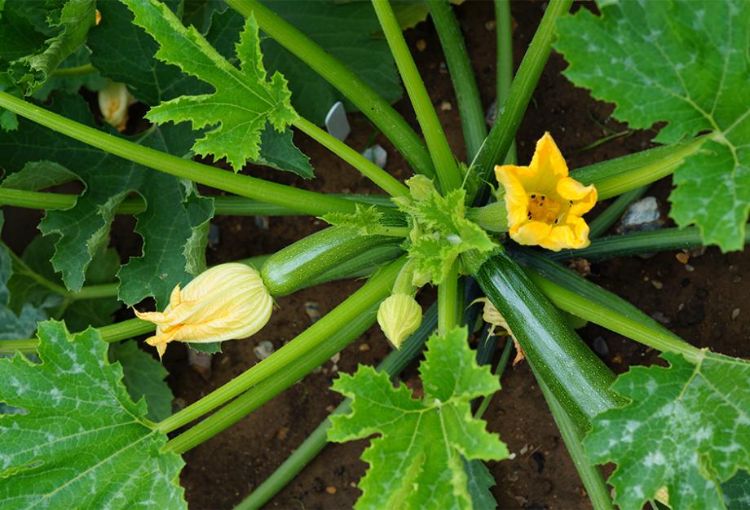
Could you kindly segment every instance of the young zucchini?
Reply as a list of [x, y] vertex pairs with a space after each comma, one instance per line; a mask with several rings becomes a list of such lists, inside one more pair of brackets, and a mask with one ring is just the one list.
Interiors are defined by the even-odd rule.
[[587, 347], [563, 318], [561, 314], [548, 300], [526, 275], [518, 265], [503, 252], [492, 257], [479, 268], [475, 277], [489, 299], [505, 318], [515, 337], [525, 352], [526, 358], [533, 370], [577, 422], [586, 430], [592, 417], [607, 409], [621, 405], [619, 397], [609, 389], [614, 377], [611, 371]]
[[376, 247], [395, 242], [395, 237], [379, 236], [359, 236], [350, 228], [333, 226], [317, 232], [290, 245], [270, 256], [261, 267], [261, 275], [270, 293], [275, 297], [287, 295], [308, 285], [333, 268]]

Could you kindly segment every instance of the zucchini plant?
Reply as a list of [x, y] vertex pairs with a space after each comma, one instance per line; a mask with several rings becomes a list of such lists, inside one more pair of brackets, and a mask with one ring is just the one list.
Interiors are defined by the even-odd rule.
[[[448, 0], [351, 2], [127, 0], [53, 0], [46, 2], [0, 1], [0, 205], [45, 210], [38, 236], [21, 255], [0, 244], [0, 431], [0, 498], [3, 508], [187, 508], [179, 478], [183, 453], [225, 430], [304, 377], [366, 332], [376, 321], [395, 348], [378, 369], [366, 366], [339, 377], [331, 388], [348, 398], [277, 471], [237, 506], [259, 509], [329, 442], [372, 438], [362, 457], [368, 463], [356, 508], [495, 508], [486, 461], [503, 461], [512, 453], [481, 418], [511, 351], [509, 341], [493, 374], [492, 334], [474, 352], [468, 340], [475, 334], [474, 280], [486, 299], [485, 314], [514, 338], [535, 376], [595, 509], [668, 506], [677, 509], [750, 507], [750, 363], [688, 343], [624, 300], [557, 263], [573, 257], [603, 258], [704, 245], [742, 251], [750, 206], [750, 25], [750, 4], [743, 0], [600, 1], [570, 14], [572, 0], [551, 0], [515, 75], [511, 59], [509, 1], [496, 0], [498, 117], [489, 131], [461, 31]], [[613, 116], [635, 128], [655, 127], [655, 148], [570, 171], [549, 127], [528, 165], [517, 165], [513, 140], [553, 47], [568, 61], [567, 78], [616, 106]], [[163, 368], [149, 352], [163, 354], [175, 341], [214, 354], [224, 341], [244, 338], [262, 329], [274, 312], [273, 299], [326, 281], [367, 276], [361, 288], [273, 354], [174, 414]], [[205, 255], [211, 219], [219, 215], [310, 215], [331, 225], [267, 256], [207, 268]], [[438, 32], [458, 103], [468, 160], [455, 158], [402, 32], [429, 16]], [[311, 162], [293, 143], [293, 133], [303, 132], [382, 189], [381, 195], [329, 194], [240, 173], [259, 165], [313, 179]], [[321, 127], [330, 106], [339, 100], [366, 116], [404, 158], [414, 173], [404, 183]], [[575, 320], [592, 322], [661, 352], [665, 365], [634, 367], [617, 378], [575, 333]], [[679, 228], [600, 237], [645, 185], [673, 175], [670, 215]], [[115, 215], [134, 215], [143, 253], [123, 264], [108, 242]], [[420, 354], [421, 394], [391, 379]], [[399, 77], [417, 118], [418, 132], [390, 105], [402, 95]], [[437, 287], [437, 301], [424, 314], [416, 294], [427, 285]], [[148, 107], [144, 120], [128, 123], [128, 107], [137, 102]], [[597, 201], [619, 197], [590, 224], [588, 214]], [[112, 322], [123, 304], [137, 316]], [[198, 184], [227, 194], [214, 196], [199, 191]], [[600, 464], [616, 466], [606, 482]], [[149, 335], [140, 349], [131, 338]]]

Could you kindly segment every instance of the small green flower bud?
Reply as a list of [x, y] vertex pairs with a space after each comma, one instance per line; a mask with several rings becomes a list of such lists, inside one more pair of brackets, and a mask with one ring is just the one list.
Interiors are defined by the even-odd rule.
[[377, 321], [388, 340], [397, 348], [415, 331], [418, 329], [422, 321], [422, 310], [420, 305], [412, 296], [402, 293], [397, 293], [390, 296], [382, 302], [378, 310]]

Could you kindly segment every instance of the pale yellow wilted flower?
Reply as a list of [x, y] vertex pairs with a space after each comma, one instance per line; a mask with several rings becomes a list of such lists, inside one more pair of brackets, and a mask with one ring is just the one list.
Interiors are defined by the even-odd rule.
[[398, 349], [406, 338], [419, 328], [422, 321], [422, 309], [418, 302], [410, 295], [403, 293], [397, 293], [391, 295], [382, 302], [379, 307], [377, 317], [377, 321], [388, 340]]
[[124, 131], [128, 120], [128, 107], [136, 101], [124, 83], [114, 82], [110, 82], [98, 92], [98, 104], [104, 120], [119, 131]]
[[245, 265], [237, 263], [229, 263], [216, 266], [202, 273], [186, 285], [182, 290], [178, 284], [172, 291], [169, 303], [163, 312], [134, 312], [141, 319], [152, 322], [157, 326], [156, 333], [145, 341], [149, 344], [156, 347], [160, 357], [164, 354], [168, 343], [174, 341], [204, 343], [249, 337], [260, 330], [269, 320], [273, 304], [272, 298], [266, 288], [258, 271]]
[[491, 325], [490, 335], [495, 335], [495, 329], [499, 327], [505, 330], [506, 334], [512, 338], [516, 351], [516, 355], [513, 361], [514, 366], [520, 362], [526, 357], [520, 345], [513, 334], [506, 320], [493, 304], [485, 297], [475, 299], [471, 304], [479, 302], [483, 303], [483, 321]]

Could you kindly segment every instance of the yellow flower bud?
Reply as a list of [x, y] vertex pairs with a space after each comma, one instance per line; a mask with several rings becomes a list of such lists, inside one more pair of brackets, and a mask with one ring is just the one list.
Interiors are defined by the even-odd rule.
[[98, 92], [98, 104], [104, 120], [119, 131], [124, 131], [128, 120], [128, 108], [135, 100], [124, 83], [110, 82]]
[[272, 311], [273, 301], [263, 282], [259, 273], [255, 269], [239, 263], [228, 263], [216, 266], [200, 274], [182, 289], [177, 285], [172, 291], [169, 303], [163, 312], [134, 312], [141, 319], [152, 322], [157, 326], [156, 333], [145, 341], [149, 344], [156, 347], [160, 357], [164, 354], [168, 343], [172, 341], [203, 343], [245, 338], [255, 334], [268, 322]]
[[418, 329], [422, 321], [422, 311], [421, 307], [413, 297], [407, 294], [401, 293], [397, 293], [390, 296], [383, 301], [379, 307], [377, 317], [377, 321], [388, 340], [397, 348], [415, 331]]

